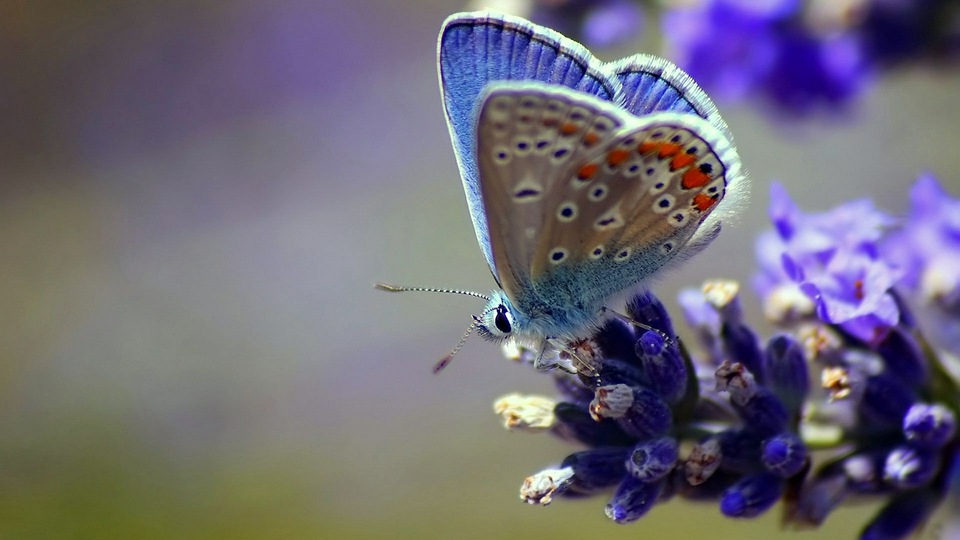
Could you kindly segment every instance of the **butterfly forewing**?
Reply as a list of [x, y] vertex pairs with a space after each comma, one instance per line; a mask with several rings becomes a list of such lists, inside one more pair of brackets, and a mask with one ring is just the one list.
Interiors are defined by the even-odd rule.
[[[577, 211], [563, 204], [577, 195], [572, 185], [591, 175], [591, 170], [580, 170], [573, 165], [587, 163], [587, 158], [599, 148], [606, 146], [631, 119], [629, 115], [599, 101], [566, 89], [533, 83], [497, 83], [492, 85], [483, 102], [478, 123], [478, 156], [481, 190], [487, 215], [494, 260], [501, 286], [511, 296], [530, 283], [544, 235], [553, 234], [554, 222], [569, 223]], [[556, 264], [573, 254], [559, 251], [550, 255]]]
[[486, 218], [480, 193], [478, 165], [474, 151], [476, 140], [477, 103], [487, 83], [504, 80], [539, 81], [564, 86], [596, 96], [601, 100], [613, 100], [621, 91], [619, 80], [604, 69], [604, 65], [582, 46], [558, 33], [513, 16], [488, 12], [454, 14], [444, 22], [438, 41], [438, 64], [441, 92], [452, 139], [478, 241], [492, 272], [504, 273], [494, 265]]

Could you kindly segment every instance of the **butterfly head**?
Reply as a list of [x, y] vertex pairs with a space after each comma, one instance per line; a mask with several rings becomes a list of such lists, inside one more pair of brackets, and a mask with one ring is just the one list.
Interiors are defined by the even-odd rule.
[[492, 341], [500, 341], [517, 335], [519, 330], [523, 328], [524, 318], [512, 303], [503, 291], [496, 291], [491, 294], [489, 302], [481, 315], [477, 317], [477, 332], [486, 339]]

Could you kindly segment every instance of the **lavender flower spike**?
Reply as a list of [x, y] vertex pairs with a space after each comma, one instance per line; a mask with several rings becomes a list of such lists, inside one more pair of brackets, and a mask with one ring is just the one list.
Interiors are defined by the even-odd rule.
[[[675, 336], [672, 320], [661, 302], [647, 290], [627, 302], [627, 318], [610, 318], [592, 335], [567, 343], [572, 348], [588, 350], [594, 373], [554, 373], [559, 399], [514, 395], [504, 397], [495, 406], [509, 430], [546, 431], [587, 448], [570, 455], [559, 465], [527, 478], [520, 492], [523, 501], [546, 506], [559, 496], [589, 496], [617, 486], [604, 512], [617, 523], [631, 523], [674, 496], [715, 502], [726, 517], [753, 518], [783, 500], [788, 522], [819, 525], [850, 497], [885, 499], [888, 504], [862, 532], [864, 540], [901, 540], [918, 529], [940, 503], [960, 488], [960, 440], [957, 423], [960, 400], [957, 377], [926, 331], [930, 317], [914, 316], [918, 299], [904, 279], [912, 270], [898, 266], [883, 252], [885, 228], [893, 224], [867, 201], [857, 201], [820, 214], [804, 214], [782, 190], [776, 192], [771, 213], [776, 229], [766, 236], [775, 265], [763, 270], [769, 287], [808, 295], [816, 310], [792, 310], [772, 339], [762, 341], [741, 306], [737, 282], [712, 280], [699, 292], [685, 292], [682, 305], [703, 349], [698, 351]], [[942, 302], [934, 305], [934, 325], [953, 317]], [[824, 462], [811, 459], [812, 448], [833, 449]], [[924, 249], [923, 241], [900, 243], [900, 249]], [[811, 373], [818, 373], [821, 388], [811, 389]], [[957, 217], [955, 245], [960, 247], [960, 221]], [[681, 459], [679, 448], [693, 448]], [[948, 251], [952, 241], [939, 240]], [[747, 0], [705, 0], [715, 3]]]

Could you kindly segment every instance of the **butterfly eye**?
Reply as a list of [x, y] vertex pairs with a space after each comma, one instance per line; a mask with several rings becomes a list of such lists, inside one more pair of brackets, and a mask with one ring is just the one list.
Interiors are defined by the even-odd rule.
[[497, 312], [494, 321], [496, 328], [501, 332], [508, 335], [512, 329], [506, 307], [502, 304], [497, 308]]

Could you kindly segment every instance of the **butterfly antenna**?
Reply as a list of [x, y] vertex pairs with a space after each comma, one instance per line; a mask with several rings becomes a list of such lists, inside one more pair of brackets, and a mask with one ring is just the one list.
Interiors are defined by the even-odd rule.
[[491, 299], [487, 296], [476, 292], [452, 289], [427, 288], [421, 287], [412, 287], [398, 286], [379, 282], [374, 285], [376, 289], [388, 292], [430, 292], [456, 294], [471, 296], [488, 301]]
[[480, 323], [482, 319], [479, 317], [475, 316], [472, 324], [467, 329], [455, 347], [438, 362], [434, 365], [433, 370], [434, 374], [439, 374], [441, 370], [445, 368], [453, 358], [461, 349], [466, 341]]
[[453, 358], [461, 349], [466, 341], [473, 332], [481, 323], [484, 317], [491, 312], [495, 311], [498, 308], [494, 307], [487, 310], [478, 316], [473, 316], [473, 322], [467, 329], [455, 347], [438, 362], [437, 362], [433, 368], [433, 372], [437, 374], [448, 365]]

